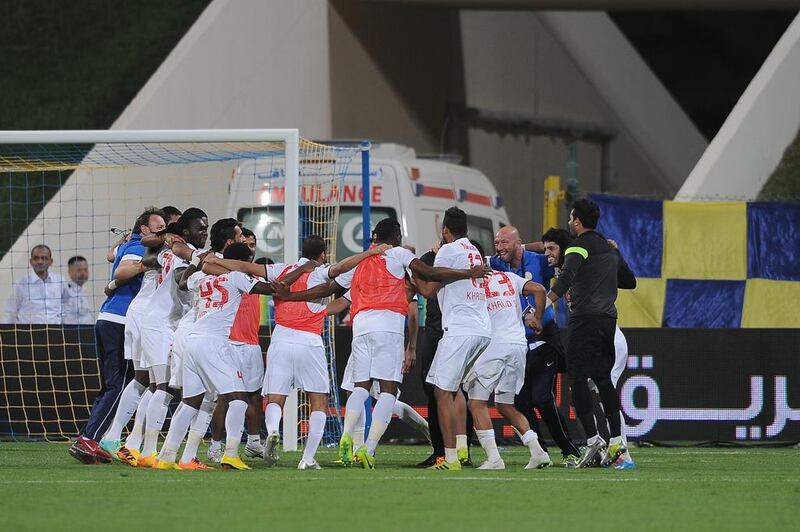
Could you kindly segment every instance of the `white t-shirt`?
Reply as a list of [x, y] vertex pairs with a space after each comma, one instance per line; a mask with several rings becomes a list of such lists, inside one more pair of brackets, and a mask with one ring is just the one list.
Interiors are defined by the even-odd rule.
[[[271, 342], [283, 342], [318, 347], [323, 347], [323, 343], [320, 335], [294, 329], [277, 324], [272, 333]], [[310, 259], [302, 258], [296, 263], [291, 265], [282, 263], [267, 265], [266, 269], [267, 281], [272, 282], [277, 281], [284, 271], [288, 273], [305, 264]], [[330, 265], [323, 265], [314, 269], [309, 275], [307, 281], [307, 290], [326, 283], [330, 280], [329, 275]], [[310, 312], [316, 313], [326, 311], [325, 299], [305, 302]]]
[[491, 322], [492, 334], [492, 341], [527, 345], [525, 330], [522, 321], [522, 310], [519, 296], [528, 280], [510, 272], [503, 272], [495, 271], [490, 278], [486, 280], [486, 305]]
[[[390, 332], [403, 334], [405, 326], [405, 315], [388, 310], [367, 310], [358, 313], [353, 320], [353, 337], [369, 333], [380, 332]], [[387, 269], [389, 273], [399, 279], [404, 278], [408, 267], [416, 257], [412, 252], [402, 247], [392, 247], [380, 256], [385, 260]], [[356, 268], [338, 276], [335, 280], [342, 288], [350, 289]]]
[[[481, 279], [464, 279], [444, 284], [437, 294], [437, 298], [442, 312], [442, 325], [445, 336], [478, 336], [491, 337], [491, 325], [486, 306], [484, 285], [485, 281]], [[437, 253], [434, 263], [434, 267], [446, 267], [456, 269], [467, 269], [483, 264], [483, 259], [479, 251], [471, 244], [467, 238], [461, 238], [451, 243], [443, 245]]]
[[158, 285], [158, 281], [160, 273], [156, 270], [148, 270], [143, 275], [141, 286], [139, 291], [130, 304], [128, 309], [128, 313], [132, 312], [144, 312], [148, 307], [148, 303], [150, 298], [153, 294]]
[[186, 328], [187, 334], [191, 336], [218, 336], [227, 340], [244, 293], [249, 293], [259, 280], [241, 272], [233, 271], [219, 276], [207, 275], [198, 272], [189, 277], [187, 284], [190, 291], [200, 293], [197, 305], [197, 320]]
[[[158, 256], [158, 262], [161, 267], [161, 272], [158, 285], [148, 301], [148, 308], [146, 316], [143, 321], [143, 325], [150, 328], [161, 329], [168, 327], [174, 331], [180, 320], [190, 308], [191, 294], [187, 291], [180, 290], [175, 279], [175, 271], [187, 267], [188, 263], [173, 253], [168, 248], [161, 251]], [[195, 249], [193, 245], [186, 243], [190, 248]]]

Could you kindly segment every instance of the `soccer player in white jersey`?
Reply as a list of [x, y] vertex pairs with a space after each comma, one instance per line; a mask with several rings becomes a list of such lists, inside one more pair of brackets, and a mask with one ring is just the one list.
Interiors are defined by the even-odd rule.
[[377, 255], [364, 260], [353, 270], [338, 276], [335, 282], [344, 288], [350, 288], [352, 293], [353, 339], [351, 353], [353, 377], [356, 387], [347, 401], [343, 432], [339, 447], [339, 459], [346, 465], [351, 464], [353, 455], [352, 434], [364, 408], [373, 381], [378, 380], [381, 392], [374, 408], [372, 424], [365, 444], [355, 451], [355, 456], [364, 468], [373, 470], [375, 450], [391, 419], [398, 385], [402, 379], [402, 369], [405, 350], [403, 333], [408, 306], [405, 287], [406, 270], [410, 269], [415, 276], [433, 281], [446, 281], [484, 276], [484, 269], [481, 262], [473, 269], [432, 268], [416, 258], [412, 252], [401, 247], [401, 234], [399, 222], [391, 219], [383, 219], [375, 226], [375, 243], [395, 246], [383, 255]]
[[[319, 469], [315, 454], [323, 435], [327, 414], [328, 394], [330, 387], [325, 351], [321, 336], [324, 320], [328, 313], [321, 298], [308, 301], [289, 301], [275, 296], [275, 325], [267, 355], [269, 361], [263, 380], [262, 393], [267, 399], [265, 419], [268, 435], [264, 458], [268, 465], [273, 466], [278, 460], [277, 450], [280, 439], [278, 429], [285, 400], [292, 388], [303, 389], [309, 397], [311, 412], [309, 422], [309, 436], [298, 469]], [[295, 293], [320, 286], [327, 289], [330, 280], [355, 267], [364, 259], [384, 252], [390, 246], [380, 246], [346, 259], [336, 264], [316, 267], [290, 283], [289, 275], [301, 268], [326, 260], [326, 243], [320, 236], [310, 236], [304, 240], [301, 260], [295, 264], [278, 264], [266, 265], [263, 272], [268, 282], [279, 282]], [[261, 266], [212, 260], [208, 264], [256, 272]]]
[[[101, 447], [127, 463], [135, 465], [138, 457], [138, 445], [132, 450], [120, 445], [122, 431], [138, 408], [141, 400], [149, 401], [149, 373], [141, 367], [139, 337], [140, 321], [149, 298], [153, 292], [157, 283], [158, 271], [146, 269], [142, 262], [146, 249], [142, 244], [133, 247], [125, 246], [125, 253], [114, 272], [114, 278], [106, 289], [113, 294], [118, 288], [139, 276], [141, 285], [138, 292], [128, 307], [125, 318], [124, 354], [125, 360], [132, 360], [134, 371], [134, 377], [123, 391], [112, 423], [100, 443]], [[134, 240], [162, 231], [166, 226], [163, 211], [151, 207], [145, 210], [138, 218], [133, 231]]]
[[161, 250], [157, 258], [157, 263], [161, 268], [159, 283], [149, 301], [147, 314], [142, 321], [141, 332], [142, 358], [142, 367], [149, 370], [151, 382], [155, 383], [156, 388], [149, 402], [145, 422], [145, 437], [140, 457], [137, 462], [139, 467], [154, 467], [157, 462], [157, 448], [158, 438], [167, 414], [169, 404], [174, 394], [167, 389], [170, 378], [169, 356], [173, 341], [174, 331], [179, 322], [190, 308], [191, 293], [179, 289], [179, 282], [184, 269], [188, 266], [187, 259], [191, 258], [191, 251], [203, 247], [207, 239], [208, 223], [206, 214], [201, 209], [191, 208], [186, 210], [176, 224], [167, 228], [167, 232], [178, 235], [187, 243], [180, 252], [175, 247], [181, 247], [180, 243], [173, 244], [173, 249], [167, 248]]
[[[491, 324], [486, 307], [484, 279], [474, 278], [444, 284], [427, 282], [417, 278], [417, 284], [422, 294], [429, 297], [436, 292], [442, 313], [443, 337], [439, 343], [426, 381], [434, 386], [445, 451], [445, 459], [433, 465], [432, 469], [445, 470], [461, 470], [461, 461], [468, 458], [466, 439], [466, 408], [464, 396], [460, 391], [461, 384], [477, 358], [489, 344], [491, 336]], [[442, 237], [444, 243], [437, 254], [433, 265], [454, 268], [474, 268], [483, 265], [483, 258], [480, 252], [467, 238], [467, 213], [456, 207], [451, 207], [444, 214]]]
[[[416, 342], [418, 326], [418, 304], [416, 294], [416, 288], [407, 276], [406, 281], [406, 294], [409, 304], [406, 326], [408, 333], [408, 341], [404, 358], [402, 371], [403, 375], [408, 374], [416, 362]], [[430, 443], [431, 439], [428, 421], [406, 403], [400, 400], [401, 392], [399, 388], [393, 408], [392, 414], [413, 429], [420, 432]], [[354, 449], [363, 446], [367, 412], [365, 408], [356, 424], [352, 436]], [[338, 314], [347, 310], [351, 303], [352, 292], [348, 292], [328, 305], [329, 314]], [[348, 359], [340, 387], [349, 394], [356, 388], [353, 379], [351, 359]], [[380, 394], [380, 387], [378, 382], [374, 382], [369, 394], [377, 400]]]
[[[197, 450], [208, 429], [216, 403], [216, 397], [209, 394], [204, 398], [197, 414], [192, 422], [184, 451], [178, 465], [183, 469], [207, 469], [210, 468], [197, 459]], [[180, 321], [175, 331], [170, 357], [170, 376], [169, 387], [174, 390], [183, 388], [183, 375], [182, 366], [186, 351], [186, 340], [188, 333], [197, 317], [197, 305], [199, 298], [198, 292], [194, 291], [191, 300], [191, 308]], [[212, 225], [210, 232], [210, 243], [212, 252], [219, 254], [232, 244], [245, 241], [239, 222], [232, 218], [224, 218], [219, 220]], [[179, 282], [179, 290], [188, 290], [188, 277], [193, 269], [190, 265], [183, 273]], [[195, 256], [203, 250], [194, 251]]]
[[[244, 293], [267, 295], [273, 293], [269, 285], [241, 272], [233, 271], [220, 275], [211, 275], [200, 272], [193, 273], [188, 280], [188, 288], [193, 291], [199, 291], [198, 314], [185, 339], [186, 352], [183, 364], [183, 388], [184, 395], [181, 406], [174, 415], [156, 467], [160, 469], [181, 469], [175, 461], [178, 448], [207, 394], [215, 394], [228, 403], [228, 409], [225, 420], [226, 430], [226, 444], [221, 463], [224, 469], [246, 470], [250, 468], [240, 458], [238, 452], [248, 401], [243, 375], [238, 365], [238, 358], [229, 341], [230, 331], [242, 297]], [[227, 246], [224, 257], [243, 261], [248, 259], [250, 252], [245, 244], [238, 243]], [[193, 259], [193, 265], [200, 261], [198, 257]]]
[[[495, 403], [500, 413], [511, 423], [530, 452], [530, 460], [524, 469], [537, 469], [549, 466], [552, 462], [538, 442], [538, 435], [532, 430], [527, 418], [514, 406], [515, 396], [522, 388], [524, 382], [527, 348], [526, 334], [522, 321], [522, 311], [519, 295], [534, 296], [537, 308], [531, 312], [536, 323], [540, 322], [545, 306], [546, 289], [541, 285], [510, 272], [494, 271], [485, 283], [486, 304], [491, 323], [492, 337], [489, 345], [478, 358], [466, 378], [464, 386], [468, 393], [470, 410], [473, 416], [475, 431], [480, 443], [487, 455], [487, 460], [477, 469], [490, 470], [505, 469], [505, 464], [498, 451], [488, 407], [488, 401], [493, 392]], [[478, 242], [472, 241], [474, 245], [483, 253]]]

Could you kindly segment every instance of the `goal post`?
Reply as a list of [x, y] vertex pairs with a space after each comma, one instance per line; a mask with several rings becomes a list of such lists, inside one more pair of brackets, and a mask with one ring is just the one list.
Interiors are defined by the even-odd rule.
[[[0, 311], [13, 295], [14, 285], [29, 273], [30, 248], [43, 242], [52, 248], [54, 263], [51, 268], [66, 279], [68, 256], [86, 255], [92, 276], [85, 286], [95, 314], [103, 300], [102, 287], [108, 282], [110, 269], [104, 258], [116, 237], [109, 234], [109, 228], [128, 228], [145, 206], [175, 205], [182, 209], [198, 206], [208, 212], [210, 224], [221, 217], [246, 217], [251, 223], [267, 220], [256, 229], [260, 253], [277, 262], [295, 262], [299, 257], [299, 248], [305, 225], [324, 234], [330, 257], [335, 258], [339, 193], [349, 163], [359, 154], [359, 148], [318, 143], [302, 138], [298, 129], [232, 129], [214, 130], [0, 131], [0, 207], [17, 227], [12, 239], [0, 247]], [[92, 396], [99, 390], [99, 377], [89, 336], [62, 322], [10, 323], [4, 314], [0, 331], [0, 385], [0, 435], [53, 439], [74, 435], [88, 414]], [[296, 395], [284, 418], [284, 443], [287, 449], [295, 449], [307, 430], [307, 405], [302, 394]], [[326, 435], [341, 430], [340, 409], [336, 393], [332, 393]], [[333, 392], [337, 391], [331, 319], [325, 332]], [[78, 367], [79, 378], [70, 373]], [[271, 315], [262, 322], [271, 325]], [[306, 222], [299, 218], [302, 208]]]

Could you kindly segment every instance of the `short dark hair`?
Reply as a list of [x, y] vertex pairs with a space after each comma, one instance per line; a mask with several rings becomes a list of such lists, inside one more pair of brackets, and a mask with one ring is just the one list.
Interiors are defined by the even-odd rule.
[[386, 218], [379, 221], [373, 232], [374, 241], [377, 243], [385, 243], [401, 235], [400, 224], [395, 220], [390, 218]]
[[312, 260], [318, 259], [327, 248], [326, 244], [323, 238], [317, 235], [312, 235], [304, 239], [302, 250], [302, 257]]
[[31, 257], [33, 257], [33, 254], [35, 250], [41, 248], [46, 249], [51, 258], [52, 258], [52, 251], [50, 247], [45, 244], [38, 244], [31, 248]]
[[234, 239], [236, 235], [235, 230], [240, 224], [235, 218], [224, 218], [215, 222], [212, 226], [210, 232], [210, 239], [211, 249], [219, 252], [223, 250], [226, 241], [229, 240]]
[[243, 226], [242, 225], [241, 229], [243, 237], [248, 238], [252, 237], [253, 238], [257, 241], [257, 237], [253, 231]]
[[160, 215], [166, 223], [166, 218], [163, 210], [157, 208], [153, 206], [149, 206], [142, 212], [136, 220], [132, 229], [133, 234], [141, 234], [141, 226], [149, 226], [150, 217], [154, 215]]
[[86, 258], [82, 256], [78, 255], [77, 255], [70, 258], [69, 257], [68, 263], [68, 267], [70, 267], [74, 264], [78, 262], [88, 262]]
[[191, 207], [193, 208], [186, 209], [177, 221], [167, 226], [165, 230], [159, 233], [159, 235], [167, 233], [180, 235], [183, 231], [188, 229], [190, 222], [197, 219], [207, 218], [207, 214], [199, 208]]
[[561, 248], [562, 256], [564, 251], [568, 248], [572, 240], [571, 236], [567, 230], [558, 228], [554, 228], [550, 227], [542, 236], [540, 241], [545, 242], [554, 242]]
[[583, 226], [588, 229], [596, 229], [600, 215], [600, 208], [596, 203], [586, 198], [580, 198], [573, 203], [572, 208], [573, 217], [580, 220]]
[[260, 257], [256, 259], [255, 259], [254, 263], [257, 264], [264, 265], [268, 264], [268, 259], [265, 257]]
[[467, 216], [465, 212], [456, 206], [454, 206], [447, 209], [444, 216], [443, 225], [446, 228], [456, 237], [462, 237], [467, 235]]
[[470, 243], [477, 248], [482, 258], [484, 255], [484, 249], [482, 245], [476, 240], [472, 239], [469, 239]]
[[161, 211], [162, 211], [166, 221], [168, 217], [176, 216], [181, 217], [182, 213], [179, 209], [173, 206], [170, 205], [162, 207]]
[[226, 247], [223, 253], [224, 259], [241, 260], [239, 261], [249, 262], [252, 255], [250, 249], [246, 244], [242, 243], [235, 243]]

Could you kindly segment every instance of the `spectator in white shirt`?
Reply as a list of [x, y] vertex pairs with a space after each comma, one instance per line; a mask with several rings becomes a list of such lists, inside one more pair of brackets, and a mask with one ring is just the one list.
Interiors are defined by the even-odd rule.
[[89, 269], [87, 260], [81, 256], [74, 256], [69, 259], [68, 264], [67, 298], [63, 302], [63, 324], [76, 324], [89, 325], [94, 324], [95, 320], [94, 310], [93, 310], [90, 297], [83, 288], [84, 285], [89, 278]]
[[31, 251], [30, 265], [33, 271], [23, 278], [14, 283], [13, 294], [7, 305], [7, 322], [25, 324], [62, 324], [63, 301], [68, 297], [66, 280], [58, 274], [50, 273], [49, 269], [53, 262], [51, 250], [47, 245], [41, 244], [34, 247]]

